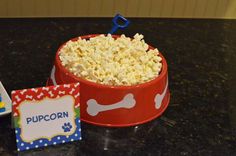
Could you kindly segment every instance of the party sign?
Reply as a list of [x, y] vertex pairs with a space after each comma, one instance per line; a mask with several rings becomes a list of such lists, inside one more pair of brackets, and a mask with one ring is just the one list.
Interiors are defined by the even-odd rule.
[[79, 100], [80, 96], [79, 87], [79, 83], [74, 84], [68, 84], [53, 86], [38, 88], [26, 89], [13, 91], [12, 94], [13, 114], [14, 120], [16, 137], [17, 147], [18, 151], [26, 150], [34, 148], [38, 148], [43, 146], [54, 145], [73, 141], [77, 140], [81, 140], [80, 115], [80, 105]]

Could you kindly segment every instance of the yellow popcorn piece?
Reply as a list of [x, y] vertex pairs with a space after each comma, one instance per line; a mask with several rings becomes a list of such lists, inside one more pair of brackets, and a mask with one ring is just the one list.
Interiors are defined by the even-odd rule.
[[117, 86], [122, 85], [126, 86], [139, 84], [144, 83], [153, 79], [158, 76], [162, 68], [161, 57], [158, 55], [159, 53], [158, 49], [148, 50], [149, 45], [145, 43], [143, 35], [136, 33], [132, 39], [123, 35], [115, 40], [109, 33], [107, 36], [101, 35], [91, 38], [87, 40], [79, 38], [77, 41], [70, 41], [66, 43], [64, 47], [60, 50], [59, 55], [62, 65], [75, 75], [93, 82], [102, 84], [109, 85]]

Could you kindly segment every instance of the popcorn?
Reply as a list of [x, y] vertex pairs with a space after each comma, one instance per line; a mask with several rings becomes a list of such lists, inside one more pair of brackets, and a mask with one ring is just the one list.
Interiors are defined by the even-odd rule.
[[148, 50], [149, 46], [145, 43], [143, 35], [136, 33], [132, 39], [123, 35], [116, 39], [114, 39], [109, 33], [107, 36], [101, 35], [91, 38], [87, 40], [79, 38], [77, 41], [70, 41], [65, 44], [62, 48], [59, 53], [59, 57], [61, 61], [63, 66], [75, 75], [86, 80], [106, 85], [121, 86], [127, 86], [139, 84], [144, 83], [153, 79], [157, 77], [161, 71], [162, 65], [162, 58], [158, 55], [159, 53], [158, 49]]

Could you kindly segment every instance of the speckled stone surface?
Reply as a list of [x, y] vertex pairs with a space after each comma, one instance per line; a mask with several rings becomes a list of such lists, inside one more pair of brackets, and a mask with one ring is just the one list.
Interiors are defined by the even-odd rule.
[[[214, 156], [220, 155], [225, 156], [232, 156], [236, 155], [236, 46], [236, 20], [201, 20], [179, 19], [130, 19], [132, 23], [128, 29], [117, 32], [127, 34], [127, 36], [131, 36], [138, 32], [145, 35], [146, 42], [158, 48], [163, 54], [167, 60], [169, 67], [169, 80], [171, 95], [171, 100], [168, 108], [161, 117], [145, 124], [134, 127], [122, 128], [109, 128], [99, 127], [82, 123], [82, 130], [83, 140], [71, 143], [17, 153], [14, 132], [11, 128], [11, 120], [10, 115], [4, 117], [0, 117], [0, 155], [64, 155], [140, 155], [171, 156], [176, 155], [191, 156], [189, 155]], [[9, 93], [15, 89], [19, 89], [43, 86], [48, 78], [54, 59], [55, 53], [60, 44], [74, 37], [82, 35], [97, 33], [106, 33], [111, 27], [111, 19], [101, 18], [89, 18], [55, 19], [0, 19], [0, 79]]]

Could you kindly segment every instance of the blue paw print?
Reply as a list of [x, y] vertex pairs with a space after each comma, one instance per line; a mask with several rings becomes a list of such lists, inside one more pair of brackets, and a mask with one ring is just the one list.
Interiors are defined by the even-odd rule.
[[72, 124], [71, 126], [70, 122], [66, 122], [68, 123], [64, 123], [64, 126], [63, 124], [62, 128], [64, 131], [65, 132], [70, 132], [71, 128], [72, 130]]

